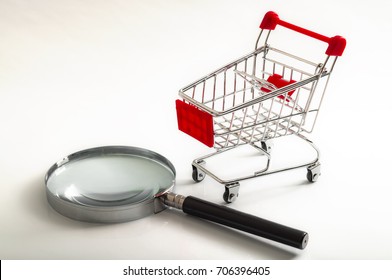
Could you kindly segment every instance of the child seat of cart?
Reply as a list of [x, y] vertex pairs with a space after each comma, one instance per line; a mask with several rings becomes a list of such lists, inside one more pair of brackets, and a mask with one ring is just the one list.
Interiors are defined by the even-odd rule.
[[[263, 94], [268, 93], [280, 88], [287, 86], [291, 84], [296, 83], [296, 81], [292, 79], [288, 80], [284, 79], [281, 75], [275, 73], [271, 75], [265, 72], [263, 73], [269, 75], [268, 80], [261, 79], [255, 76], [242, 71], [234, 70], [234, 72], [246, 81], [254, 86], [258, 90]], [[294, 89], [283, 95], [279, 95], [278, 98], [284, 100], [286, 94], [286, 101], [288, 102], [293, 101], [291, 97], [295, 91]]]
[[[281, 88], [288, 85], [295, 83], [297, 81], [290, 79], [292, 80], [288, 80], [284, 79], [281, 75], [277, 74], [273, 74], [267, 78], [267, 82], [271, 83], [272, 84], [277, 88]], [[270, 91], [272, 90], [267, 87], [263, 86], [259, 89], [262, 91], [267, 93], [272, 92]], [[287, 93], [288, 97], [291, 97], [295, 90], [292, 90]], [[278, 98], [283, 99], [285, 99], [284, 95], [279, 95]], [[286, 97], [286, 101], [289, 102], [292, 100]]]

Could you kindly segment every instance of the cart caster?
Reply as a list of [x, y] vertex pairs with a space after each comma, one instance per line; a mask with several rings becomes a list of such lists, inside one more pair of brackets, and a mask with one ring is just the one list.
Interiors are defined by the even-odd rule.
[[229, 184], [225, 185], [225, 191], [223, 195], [223, 198], [226, 203], [230, 203], [234, 202], [237, 198], [239, 194], [239, 188], [240, 184], [237, 182], [238, 183]]
[[317, 163], [317, 164], [310, 166], [308, 166], [307, 171], [307, 178], [309, 182], [315, 182], [317, 181], [319, 176], [321, 175], [320, 170], [321, 172], [321, 167], [320, 163]]
[[195, 182], [200, 182], [205, 178], [206, 174], [193, 165], [192, 166], [192, 177]]
[[271, 153], [272, 147], [272, 143], [273, 145], [272, 141], [268, 141], [269, 140], [265, 141], [262, 141], [260, 142], [261, 146], [262, 149], [268, 153]]

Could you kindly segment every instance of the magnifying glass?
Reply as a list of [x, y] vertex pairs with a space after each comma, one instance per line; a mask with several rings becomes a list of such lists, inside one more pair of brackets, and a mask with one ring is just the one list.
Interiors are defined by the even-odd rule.
[[154, 214], [171, 207], [179, 209], [188, 214], [243, 231], [300, 249], [304, 249], [308, 242], [308, 233], [226, 207], [208, 202], [195, 197], [176, 194], [172, 192], [175, 184], [176, 171], [171, 162], [161, 155], [152, 151], [136, 147], [122, 146], [106, 146], [79, 151], [64, 158], [52, 166], [48, 171], [45, 177], [46, 191], [49, 204], [59, 213], [70, 218], [86, 222], [107, 223], [114, 223], [131, 221]]

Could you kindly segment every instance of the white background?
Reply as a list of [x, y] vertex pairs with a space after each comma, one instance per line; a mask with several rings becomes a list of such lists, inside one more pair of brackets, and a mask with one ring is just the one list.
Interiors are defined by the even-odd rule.
[[[389, 90], [390, 40], [392, 25], [389, 15], [392, 5], [390, 1], [261, 1], [179, 1], [124, 1], [0, 0], [0, 259], [392, 259], [392, 247], [390, 159], [390, 94]], [[213, 151], [177, 130], [174, 101], [180, 88], [253, 49], [262, 16], [269, 10], [275, 10], [281, 18], [329, 36], [338, 34], [347, 38], [346, 52], [336, 65], [315, 131], [310, 137], [322, 151], [322, 175], [316, 184], [307, 184], [304, 169], [242, 182], [238, 200], [229, 207], [304, 230], [310, 233], [310, 243], [304, 252], [193, 218], [172, 209], [134, 222], [111, 225], [88, 224], [67, 219], [54, 211], [45, 200], [44, 175], [50, 166], [64, 156], [82, 149], [104, 145], [129, 145], [151, 149], [169, 158], [177, 168], [177, 193], [189, 194], [222, 204], [223, 187], [209, 177], [199, 184], [192, 183], [190, 163], [192, 159]], [[228, 164], [221, 169], [227, 172], [236, 168]], [[301, 44], [290, 42], [283, 48], [290, 51], [290, 44]]]

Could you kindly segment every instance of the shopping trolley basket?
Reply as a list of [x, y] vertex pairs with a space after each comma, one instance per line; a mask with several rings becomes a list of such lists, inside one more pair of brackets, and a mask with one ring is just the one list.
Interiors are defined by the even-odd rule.
[[[278, 172], [301, 167], [307, 167], [307, 179], [311, 182], [316, 181], [320, 174], [319, 150], [303, 133], [311, 133], [314, 127], [328, 82], [338, 57], [342, 55], [347, 41], [341, 36], [328, 37], [281, 20], [275, 12], [267, 12], [260, 25], [261, 31], [257, 39], [254, 51], [226, 65], [183, 88], [179, 92], [180, 99], [176, 100], [177, 117], [179, 130], [183, 131], [208, 146], [216, 148], [214, 153], [196, 159], [192, 162], [193, 172], [193, 179], [197, 182], [203, 180], [206, 174], [225, 186], [223, 197], [226, 202], [232, 202], [237, 198], [239, 189], [239, 181]], [[262, 169], [245, 176], [228, 180], [220, 178], [206, 167], [206, 159], [244, 144], [248, 144], [259, 150], [260, 154], [267, 157], [266, 166]], [[276, 48], [269, 44], [269, 38], [271, 33], [278, 25], [303, 34], [328, 44], [326, 52], [322, 62], [315, 62]], [[311, 145], [316, 152], [316, 158], [311, 161], [279, 169], [269, 170], [270, 160], [270, 140], [276, 138], [290, 135], [296, 135]], [[265, 44], [259, 45], [263, 40]]]

